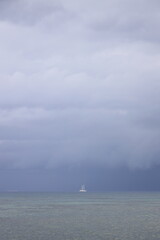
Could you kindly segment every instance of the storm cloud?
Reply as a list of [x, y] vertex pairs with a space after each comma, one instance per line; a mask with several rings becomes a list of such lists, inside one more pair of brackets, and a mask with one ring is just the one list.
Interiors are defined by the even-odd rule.
[[160, 35], [159, 26], [160, 18], [159, 9], [160, 5], [159, 1], [151, 0], [140, 1], [136, 0], [92, 1], [88, 0], [76, 1], [51, 0], [43, 1], [34, 0], [22, 1], [0, 0], [0, 7], [0, 152], [0, 164], [1, 168], [21, 169], [32, 168], [53, 169], [71, 165], [76, 168], [80, 165], [107, 167], [125, 166], [134, 169], [147, 169], [160, 164], [160, 106]]

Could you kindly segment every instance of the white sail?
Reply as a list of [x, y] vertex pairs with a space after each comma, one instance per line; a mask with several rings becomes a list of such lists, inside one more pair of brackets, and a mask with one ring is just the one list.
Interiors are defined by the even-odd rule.
[[87, 192], [86, 188], [85, 190], [85, 185], [82, 185], [80, 190], [78, 191], [81, 192]]

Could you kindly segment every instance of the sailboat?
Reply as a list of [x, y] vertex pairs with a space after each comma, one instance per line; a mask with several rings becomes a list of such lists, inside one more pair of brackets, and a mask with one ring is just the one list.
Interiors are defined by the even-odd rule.
[[79, 191], [80, 192], [87, 192], [86, 188], [85, 190], [85, 185], [81, 185], [81, 187]]

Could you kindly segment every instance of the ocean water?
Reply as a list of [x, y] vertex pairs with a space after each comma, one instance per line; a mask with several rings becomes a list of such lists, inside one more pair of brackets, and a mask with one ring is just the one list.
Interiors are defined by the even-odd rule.
[[156, 192], [151, 193], [147, 192], [129, 193], [74, 193], [68, 194], [56, 193], [0, 193], [0, 240], [100, 240], [152, 240], [156, 240], [160, 239], [160, 193]]

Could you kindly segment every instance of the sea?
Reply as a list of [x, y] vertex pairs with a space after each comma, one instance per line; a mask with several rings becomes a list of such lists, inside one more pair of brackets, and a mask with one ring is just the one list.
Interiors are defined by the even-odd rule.
[[160, 192], [126, 192], [88, 193], [15, 193], [0, 193], [0, 240], [100, 240], [160, 240]]

